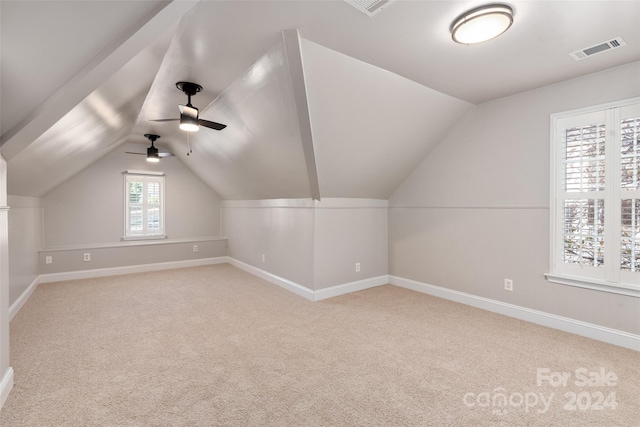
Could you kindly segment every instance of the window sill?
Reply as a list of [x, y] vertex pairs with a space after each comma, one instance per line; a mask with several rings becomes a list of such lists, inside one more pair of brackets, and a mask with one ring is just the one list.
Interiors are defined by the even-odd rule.
[[131, 241], [150, 240], [160, 240], [167, 239], [167, 235], [165, 234], [160, 234], [158, 235], [134, 236], [125, 236], [121, 237], [122, 242], [123, 241]]
[[622, 284], [613, 284], [609, 282], [594, 280], [590, 280], [573, 276], [563, 275], [545, 274], [545, 277], [549, 282], [599, 291], [640, 298], [640, 286], [636, 285]]

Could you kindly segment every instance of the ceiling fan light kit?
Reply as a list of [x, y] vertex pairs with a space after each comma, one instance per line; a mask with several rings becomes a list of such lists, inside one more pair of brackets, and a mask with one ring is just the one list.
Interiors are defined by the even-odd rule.
[[199, 110], [191, 105], [191, 99], [192, 96], [202, 91], [202, 86], [189, 82], [177, 82], [176, 87], [187, 95], [188, 101], [186, 105], [179, 105], [180, 115], [180, 129], [189, 132], [199, 131], [198, 117], [199, 115]]
[[179, 105], [180, 113], [180, 129], [189, 132], [199, 131], [198, 116], [198, 109], [194, 107], [187, 105]]
[[510, 6], [502, 4], [489, 4], [467, 11], [456, 19], [451, 26], [451, 34], [454, 41], [461, 44], [475, 44], [490, 40], [497, 37], [507, 31], [511, 26], [513, 22], [513, 10]]
[[151, 141], [151, 146], [147, 148], [147, 161], [150, 162], [154, 163], [159, 162], [159, 158], [158, 151], [159, 151], [154, 145], [155, 140], [156, 140], [161, 137], [159, 135], [149, 134], [147, 134], [143, 135]]
[[[157, 151], [158, 150], [154, 147], [149, 147], [147, 150], [147, 156], [146, 160], [149, 162], [156, 163], [160, 161]], [[155, 149], [155, 152], [151, 151]]]

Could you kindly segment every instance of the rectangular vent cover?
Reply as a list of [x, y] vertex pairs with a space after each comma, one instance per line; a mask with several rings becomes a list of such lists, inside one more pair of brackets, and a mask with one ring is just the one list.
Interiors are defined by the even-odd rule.
[[345, 2], [362, 12], [369, 16], [373, 16], [385, 8], [395, 0], [345, 0]]
[[621, 47], [626, 45], [626, 43], [622, 37], [617, 37], [606, 42], [600, 43], [596, 45], [570, 53], [570, 56], [577, 61], [581, 60], [599, 53], [605, 52], [609, 50]]

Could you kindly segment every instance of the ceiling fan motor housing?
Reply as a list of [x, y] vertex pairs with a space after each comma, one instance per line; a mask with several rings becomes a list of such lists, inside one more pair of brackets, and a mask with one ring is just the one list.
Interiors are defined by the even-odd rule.
[[187, 95], [189, 98], [194, 95], [201, 91], [203, 89], [201, 85], [195, 83], [189, 82], [182, 82], [182, 81], [176, 83], [176, 87]]
[[155, 162], [159, 161], [159, 157], [158, 153], [159, 151], [154, 145], [155, 140], [156, 140], [161, 137], [159, 135], [151, 134], [145, 134], [144, 136], [151, 141], [151, 146], [147, 148], [147, 161], [154, 162]]

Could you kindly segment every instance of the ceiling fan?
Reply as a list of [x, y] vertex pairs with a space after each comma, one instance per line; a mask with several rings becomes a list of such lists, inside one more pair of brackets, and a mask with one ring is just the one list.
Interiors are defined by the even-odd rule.
[[[161, 137], [159, 135], [151, 134], [144, 134], [145, 137], [150, 140], [151, 146], [147, 148], [146, 157], [147, 155], [147, 161], [152, 162], [159, 162], [161, 157], [167, 157], [174, 156], [174, 154], [169, 152], [160, 152], [154, 145], [155, 141]], [[125, 152], [128, 154], [145, 155], [145, 153], [131, 152]]]
[[180, 129], [189, 132], [198, 131], [200, 126], [216, 130], [220, 130], [225, 129], [226, 125], [202, 119], [199, 118], [199, 110], [191, 104], [191, 97], [203, 90], [201, 85], [194, 83], [181, 81], [176, 83], [176, 87], [187, 95], [188, 101], [186, 105], [179, 105], [180, 117], [179, 119], [163, 119], [149, 120], [157, 122], [178, 121], [180, 122]]

